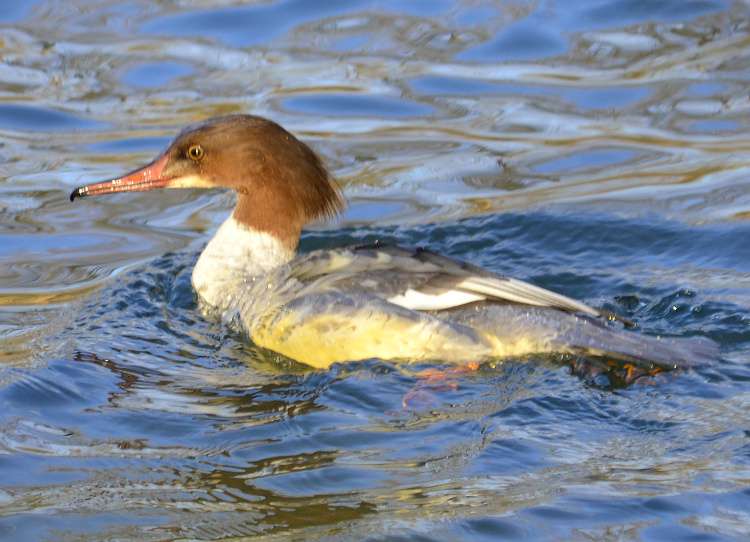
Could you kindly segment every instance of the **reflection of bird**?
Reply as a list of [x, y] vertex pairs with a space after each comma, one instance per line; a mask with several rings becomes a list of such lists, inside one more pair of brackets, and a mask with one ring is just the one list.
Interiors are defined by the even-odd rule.
[[609, 356], [642, 364], [644, 368], [671, 368], [707, 362], [719, 355], [717, 345], [708, 339], [669, 339], [640, 336], [604, 322], [618, 317], [547, 290], [424, 250], [387, 246], [353, 246], [317, 251], [295, 257], [301, 231], [309, 221], [338, 214], [345, 205], [338, 186], [312, 150], [274, 122], [255, 116], [237, 115], [213, 119], [182, 131], [161, 157], [145, 167], [118, 179], [75, 189], [71, 197], [163, 187], [224, 187], [237, 191], [237, 206], [201, 254], [191, 280], [200, 297], [220, 310], [225, 317], [238, 320], [256, 344], [315, 367], [326, 367], [333, 363], [372, 358], [469, 364], [493, 358], [550, 352], [582, 353]]

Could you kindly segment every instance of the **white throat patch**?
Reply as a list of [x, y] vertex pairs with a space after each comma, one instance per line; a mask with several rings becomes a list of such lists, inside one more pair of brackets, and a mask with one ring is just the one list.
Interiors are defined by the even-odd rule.
[[241, 282], [265, 275], [292, 260], [295, 255], [295, 251], [282, 244], [278, 238], [268, 233], [254, 230], [239, 223], [231, 216], [223, 223], [202, 253], [192, 274], [192, 284], [201, 297], [210, 304], [218, 308], [226, 308], [233, 293]]

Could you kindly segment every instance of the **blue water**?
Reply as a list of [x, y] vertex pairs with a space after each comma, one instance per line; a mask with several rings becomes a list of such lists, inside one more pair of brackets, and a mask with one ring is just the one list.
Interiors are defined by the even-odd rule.
[[[139, 2], [0, 2], [0, 538], [11, 540], [310, 540], [685, 539], [722, 540], [750, 538], [750, 315], [750, 201], [746, 37], [747, 6], [740, 2], [639, 2], [620, 0], [580, 2], [372, 2], [159, 3]], [[560, 292], [637, 321], [636, 334], [709, 337], [721, 345], [721, 359], [711, 366], [631, 380], [595, 359], [555, 356], [497, 360], [471, 372], [434, 373], [438, 366], [399, 364], [372, 359], [316, 371], [260, 348], [200, 309], [189, 279], [203, 245], [233, 207], [232, 194], [192, 190], [121, 194], [68, 202], [73, 187], [121, 175], [154, 158], [180, 128], [201, 118], [237, 111], [268, 115], [303, 138], [326, 160], [344, 188], [351, 209], [339, 220], [311, 225], [303, 234], [301, 251], [350, 243], [389, 242], [423, 246]]]

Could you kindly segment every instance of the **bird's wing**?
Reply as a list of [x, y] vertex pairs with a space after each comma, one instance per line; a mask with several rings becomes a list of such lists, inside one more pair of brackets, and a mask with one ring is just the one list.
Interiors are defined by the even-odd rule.
[[465, 262], [439, 255], [426, 249], [379, 245], [364, 245], [312, 252], [293, 261], [291, 273], [293, 277], [315, 288], [333, 288], [345, 291], [364, 291], [407, 309], [426, 311], [437, 311], [461, 308], [472, 303], [507, 303], [554, 308], [566, 311], [582, 313], [594, 317], [616, 318], [615, 316], [570, 298], [520, 280], [502, 276]]

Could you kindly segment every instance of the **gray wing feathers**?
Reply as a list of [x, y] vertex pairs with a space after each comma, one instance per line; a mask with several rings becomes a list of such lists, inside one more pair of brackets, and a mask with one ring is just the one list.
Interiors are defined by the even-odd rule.
[[313, 282], [316, 288], [335, 288], [343, 290], [364, 290], [404, 307], [416, 310], [444, 310], [457, 308], [477, 301], [488, 301], [509, 302], [583, 313], [595, 317], [602, 316], [602, 312], [578, 301], [525, 282], [495, 274], [476, 266], [440, 255], [424, 249], [412, 249], [395, 246], [370, 245], [312, 252], [294, 261], [291, 276], [303, 282]]
[[456, 288], [466, 291], [484, 294], [490, 298], [543, 307], [549, 307], [576, 312], [581, 312], [596, 317], [602, 316], [600, 311], [578, 301], [522, 281], [510, 278], [499, 277], [495, 278], [470, 277], [457, 284]]

